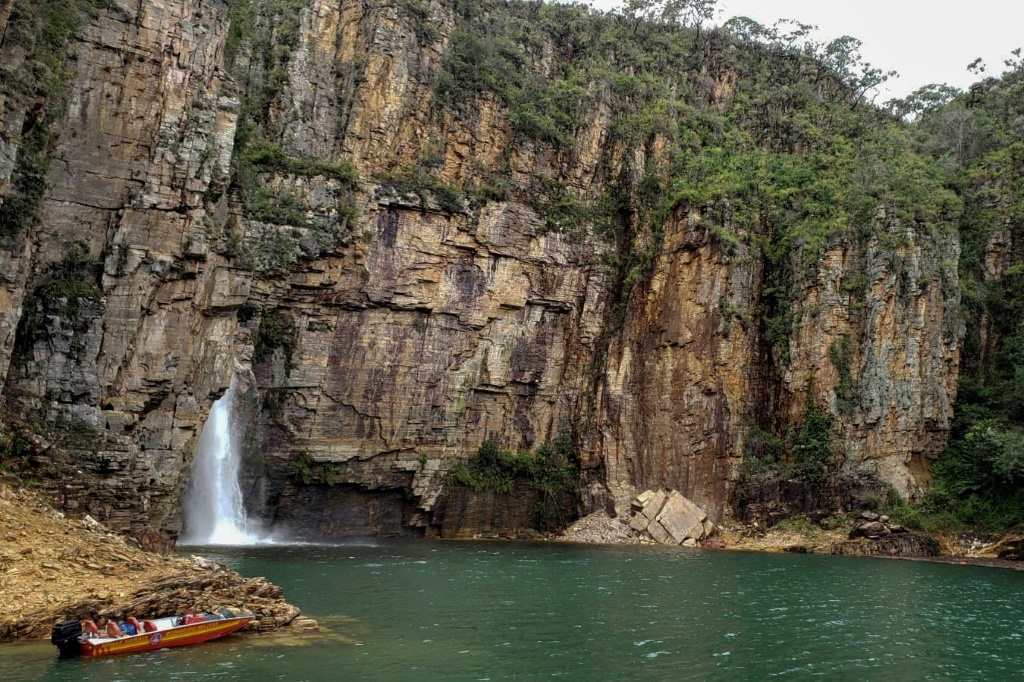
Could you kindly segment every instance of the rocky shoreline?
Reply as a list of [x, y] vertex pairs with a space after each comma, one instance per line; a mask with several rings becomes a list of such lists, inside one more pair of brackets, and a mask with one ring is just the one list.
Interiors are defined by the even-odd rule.
[[[901, 559], [994, 567], [1024, 571], [1024, 562], [1000, 557], [1006, 556], [1020, 558], [1024, 553], [1024, 533], [1011, 533], [988, 542], [950, 537], [934, 538], [916, 533], [890, 522], [889, 518], [869, 511], [853, 515], [839, 514], [815, 522], [805, 516], [797, 516], [770, 528], [749, 524], [728, 523], [715, 527], [695, 542], [657, 540], [658, 532], [652, 535], [643, 523], [637, 523], [652, 496], [652, 490], [641, 493], [625, 489], [617, 492], [607, 510], [596, 512], [580, 519], [552, 540], [573, 543], [628, 545], [682, 544], [710, 549], [757, 552], [780, 552]], [[664, 490], [660, 497], [667, 498], [678, 493]], [[654, 516], [649, 513], [644, 521], [654, 520]]]
[[[110, 531], [90, 518], [69, 519], [46, 504], [40, 496], [9, 477], [0, 481], [0, 601], [6, 606], [0, 618], [0, 641], [47, 638], [54, 622], [70, 618], [102, 621], [134, 615], [140, 619], [191, 611], [241, 610], [258, 616], [246, 630], [264, 632], [277, 630], [306, 631], [319, 629], [316, 621], [302, 616], [301, 610], [285, 601], [282, 589], [261, 577], [246, 578], [220, 564], [198, 557], [164, 556], [147, 551], [125, 536]], [[698, 546], [710, 549], [868, 556], [974, 565], [1024, 570], [1022, 562], [997, 558], [1000, 548], [1024, 546], [1024, 541], [1012, 534], [993, 543], [968, 547], [915, 535], [876, 516], [837, 518], [834, 529], [799, 519], [770, 528], [726, 525], [710, 528], [700, 510], [692, 527], [703, 524]], [[671, 491], [655, 498], [657, 510], [651, 511], [650, 498], [627, 491], [615, 496], [614, 506], [580, 519], [560, 535], [549, 537], [550, 541], [620, 545], [695, 544], [685, 532], [667, 542], [636, 521], [647, 510], [647, 522], [657, 521], [672, 529], [671, 521], [661, 513], [670, 510]]]
[[281, 588], [262, 578], [246, 578], [222, 565], [197, 557], [163, 556], [146, 551], [124, 536], [109, 531], [88, 517], [75, 521], [52, 509], [36, 493], [21, 486], [16, 478], [0, 482], [0, 601], [5, 605], [0, 620], [0, 641], [48, 638], [53, 623], [66, 619], [93, 619], [99, 623], [132, 615], [141, 619], [186, 612], [233, 610], [255, 613], [256, 618], [246, 630], [264, 632], [286, 628], [305, 631], [318, 629], [316, 621], [303, 617], [299, 609], [285, 600]]

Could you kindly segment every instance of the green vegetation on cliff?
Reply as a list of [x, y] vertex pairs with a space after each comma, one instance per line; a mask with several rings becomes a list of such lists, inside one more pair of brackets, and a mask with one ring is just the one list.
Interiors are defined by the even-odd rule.
[[[311, 0], [232, 0], [229, 7], [229, 31], [225, 48], [225, 63], [242, 93], [229, 186], [213, 186], [205, 199], [214, 203], [230, 188], [242, 201], [245, 219], [258, 224], [231, 225], [227, 252], [237, 265], [275, 276], [292, 271], [300, 261], [315, 258], [349, 242], [358, 213], [353, 202], [358, 176], [350, 162], [334, 155], [321, 159], [290, 148], [285, 131], [288, 116], [281, 112], [282, 97], [289, 85], [289, 65], [299, 45], [302, 11], [310, 8]], [[315, 206], [308, 200], [311, 193], [324, 194], [318, 187], [318, 179], [327, 185], [327, 199]]]
[[1019, 49], [1001, 78], [989, 78], [974, 86], [968, 94], [941, 90], [941, 103], [934, 104], [936, 88], [923, 89], [913, 100], [919, 117], [919, 128], [927, 134], [936, 166], [948, 169], [966, 206], [959, 227], [963, 250], [960, 262], [963, 313], [968, 323], [962, 356], [959, 392], [949, 447], [933, 466], [934, 488], [916, 514], [919, 522], [936, 527], [978, 527], [995, 531], [1024, 522], [1024, 179], [1024, 68]]
[[496, 440], [488, 439], [480, 447], [477, 453], [464, 464], [457, 465], [450, 473], [447, 482], [449, 486], [465, 486], [475, 492], [489, 492], [506, 495], [514, 492], [519, 485], [538, 494], [538, 511], [540, 523], [543, 528], [563, 527], [575, 518], [579, 499], [579, 466], [569, 436], [561, 436], [553, 443], [544, 443], [535, 449], [504, 450]]
[[23, 1], [14, 2], [3, 37], [5, 45], [16, 45], [25, 51], [25, 59], [0, 65], [0, 104], [6, 111], [0, 111], [0, 120], [4, 120], [14, 109], [28, 109], [21, 127], [21, 136], [14, 171], [11, 179], [13, 190], [0, 203], [0, 237], [12, 237], [41, 218], [42, 202], [48, 187], [49, 170], [58, 135], [54, 125], [64, 113], [66, 94], [75, 73], [68, 58], [73, 48], [73, 38], [86, 19], [94, 17], [102, 10], [111, 6], [111, 0], [48, 0], [44, 2]]

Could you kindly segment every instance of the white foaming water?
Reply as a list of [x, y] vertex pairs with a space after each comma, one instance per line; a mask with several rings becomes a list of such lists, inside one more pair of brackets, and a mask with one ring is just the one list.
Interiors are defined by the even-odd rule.
[[249, 529], [238, 479], [241, 456], [235, 418], [235, 401], [239, 394], [237, 374], [233, 374], [229, 390], [213, 405], [209, 418], [202, 431], [188, 489], [185, 496], [183, 533], [178, 542], [183, 545], [210, 545], [233, 546], [252, 545], [260, 542], [260, 538]]

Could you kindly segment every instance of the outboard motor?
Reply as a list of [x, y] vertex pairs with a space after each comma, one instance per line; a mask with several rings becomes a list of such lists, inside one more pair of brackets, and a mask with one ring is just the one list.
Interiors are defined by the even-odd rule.
[[80, 653], [80, 642], [79, 637], [82, 632], [82, 626], [80, 621], [74, 620], [66, 620], [58, 623], [53, 627], [51, 637], [51, 642], [58, 647], [60, 658], [69, 658], [78, 656]]

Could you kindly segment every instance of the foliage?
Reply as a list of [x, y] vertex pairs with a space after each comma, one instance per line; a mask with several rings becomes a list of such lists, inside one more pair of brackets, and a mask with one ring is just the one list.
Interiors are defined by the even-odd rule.
[[563, 493], [579, 494], [579, 466], [574, 454], [570, 439], [563, 435], [554, 444], [545, 443], [534, 450], [504, 450], [496, 440], [486, 439], [474, 457], [468, 462], [453, 469], [449, 477], [449, 484], [463, 485], [477, 492], [512, 493], [518, 480], [530, 488], [545, 495], [559, 495]]
[[[959, 228], [962, 247], [960, 263], [961, 307], [966, 326], [960, 382], [950, 442], [933, 466], [934, 483], [922, 503], [904, 510], [915, 522], [929, 528], [949, 530], [970, 527], [996, 532], [1024, 522], [1024, 322], [1024, 173], [1024, 69], [1018, 60], [1010, 60], [1001, 78], [987, 78], [966, 93], [938, 89], [935, 104], [917, 107], [918, 126], [930, 135], [928, 149], [938, 164], [948, 169], [963, 199], [964, 209]], [[1000, 243], [1007, 248], [1003, 256], [991, 247]], [[994, 272], [992, 262], [1001, 263]]]
[[21, 429], [13, 428], [6, 424], [0, 422], [0, 472], [17, 470], [32, 451], [30, 442]]
[[345, 480], [348, 463], [322, 462], [315, 461], [310, 453], [303, 450], [293, 462], [293, 476], [304, 485], [324, 484], [329, 485], [334, 485]]
[[26, 296], [16, 336], [16, 354], [26, 356], [37, 341], [48, 339], [50, 326], [53, 320], [69, 327], [72, 332], [72, 350], [81, 351], [84, 340], [83, 334], [88, 330], [89, 321], [81, 315], [83, 303], [101, 301], [102, 291], [98, 283], [99, 271], [98, 265], [91, 257], [85, 244], [79, 242], [71, 245], [62, 260], [52, 264], [46, 270], [37, 286]]
[[5, 45], [17, 46], [26, 51], [25, 58], [0, 66], [0, 94], [29, 109], [22, 130], [15, 166], [11, 178], [12, 190], [0, 205], [0, 237], [12, 237], [41, 219], [42, 201], [49, 186], [48, 179], [52, 153], [59, 135], [53, 126], [65, 112], [65, 97], [75, 73], [68, 58], [74, 35], [85, 21], [110, 5], [110, 0], [49, 0], [45, 2], [16, 2], [11, 9], [4, 36]]
[[466, 463], [456, 466], [448, 475], [447, 482], [449, 486], [464, 485], [475, 492], [492, 492], [500, 494], [510, 494], [523, 487], [536, 493], [538, 497], [536, 510], [539, 527], [545, 529], [564, 527], [576, 513], [575, 508], [578, 504], [580, 470], [570, 437], [563, 434], [552, 443], [544, 443], [534, 450], [505, 450], [493, 439], [486, 439], [475, 456]]
[[392, 188], [399, 195], [414, 195], [418, 197], [421, 205], [426, 208], [433, 199], [441, 210], [450, 214], [466, 212], [466, 199], [461, 190], [441, 181], [430, 171], [419, 167], [381, 175], [378, 180], [381, 185]]
[[292, 320], [279, 309], [275, 308], [263, 310], [253, 349], [253, 363], [258, 364], [272, 357], [277, 350], [282, 350], [284, 358], [286, 374], [291, 371], [294, 352], [296, 347], [296, 332]]
[[263, 139], [256, 139], [248, 142], [246, 148], [236, 159], [241, 163], [251, 165], [259, 173], [269, 172], [287, 175], [311, 176], [321, 176], [339, 181], [353, 188], [358, 180], [358, 175], [350, 162], [344, 160], [332, 163], [317, 159], [301, 159], [285, 154], [280, 145]]
[[802, 481], [811, 489], [818, 489], [830, 478], [838, 474], [834, 453], [833, 432], [834, 419], [831, 414], [818, 408], [811, 398], [810, 385], [806, 393], [806, 414], [800, 428], [796, 430], [790, 429], [783, 438], [755, 425], [751, 427], [745, 444], [742, 477], [748, 479], [769, 475]]
[[839, 376], [839, 380], [835, 388], [837, 411], [840, 415], [847, 416], [853, 411], [855, 405], [856, 387], [851, 374], [851, 365], [853, 361], [853, 345], [849, 335], [845, 334], [834, 341], [829, 347], [829, 357]]

